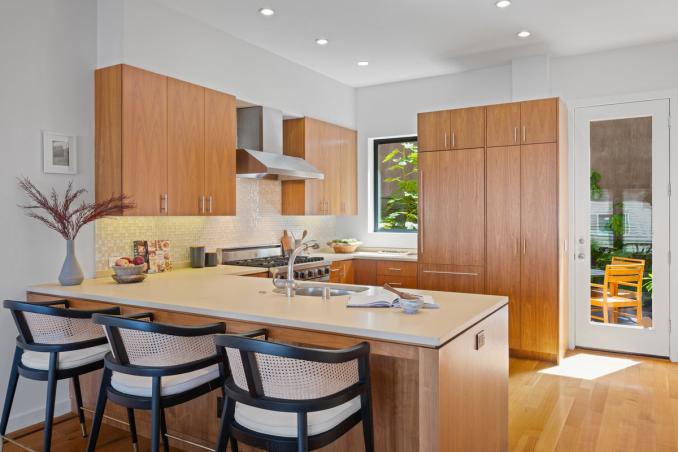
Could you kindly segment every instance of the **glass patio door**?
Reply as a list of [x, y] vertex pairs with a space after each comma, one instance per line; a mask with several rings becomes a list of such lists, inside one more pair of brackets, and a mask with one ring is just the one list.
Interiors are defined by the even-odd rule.
[[662, 356], [669, 356], [669, 100], [664, 99], [575, 108], [575, 200], [574, 204], [575, 226], [575, 342], [577, 346], [606, 350]]

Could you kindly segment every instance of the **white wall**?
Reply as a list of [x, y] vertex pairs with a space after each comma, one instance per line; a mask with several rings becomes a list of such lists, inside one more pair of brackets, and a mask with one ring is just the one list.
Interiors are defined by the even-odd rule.
[[[120, 62], [137, 66], [205, 86], [228, 92], [245, 101], [278, 108], [288, 115], [301, 116], [310, 116], [352, 128], [355, 124], [355, 94], [354, 89], [260, 48], [245, 42], [195, 19], [191, 18], [151, 0], [98, 0], [101, 2], [124, 2], [123, 23], [123, 49], [121, 61], [112, 61], [119, 50], [117, 45], [103, 46], [104, 42], [119, 42], [119, 34], [113, 27], [101, 28], [99, 38], [101, 48], [106, 47], [107, 54], [98, 56], [102, 66]], [[119, 8], [108, 8], [100, 10], [100, 23], [116, 24], [121, 20]]]
[[[25, 200], [16, 183], [16, 176], [29, 176], [43, 191], [53, 187], [62, 191], [68, 180], [73, 179], [76, 186], [88, 189], [93, 197], [93, 71], [96, 61], [96, 4], [89, 0], [20, 0], [0, 2], [0, 127], [2, 163], [0, 167], [0, 205], [3, 215], [0, 238], [3, 255], [0, 263], [0, 297], [20, 300], [25, 298], [24, 288], [31, 283], [56, 280], [65, 254], [65, 244], [58, 234], [24, 216], [16, 205]], [[78, 135], [79, 173], [73, 177], [61, 175], [46, 175], [42, 173], [41, 129]], [[9, 430], [43, 420], [46, 385], [20, 379]], [[4, 400], [16, 329], [9, 313], [0, 309], [0, 400]], [[86, 274], [93, 275], [94, 251], [93, 227], [88, 227], [79, 234], [77, 241], [77, 255]], [[66, 398], [66, 383], [59, 387], [57, 412], [63, 412], [69, 408]]]

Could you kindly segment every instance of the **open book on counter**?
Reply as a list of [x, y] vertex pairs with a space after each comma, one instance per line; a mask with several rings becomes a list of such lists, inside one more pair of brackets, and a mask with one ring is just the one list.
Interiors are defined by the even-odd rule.
[[[398, 295], [382, 288], [378, 288], [374, 291], [369, 291], [366, 293], [358, 293], [350, 295], [349, 299], [347, 303], [347, 307], [364, 307], [368, 308], [383, 307], [387, 308], [391, 307], [400, 308], [400, 299]], [[431, 295], [422, 295], [413, 293], [411, 294], [418, 297], [423, 303], [423, 308], [439, 308], [439, 305], [435, 301]]]

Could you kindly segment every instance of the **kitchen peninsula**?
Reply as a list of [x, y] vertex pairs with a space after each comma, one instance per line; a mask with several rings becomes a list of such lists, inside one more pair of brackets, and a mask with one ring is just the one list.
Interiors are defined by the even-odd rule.
[[[270, 279], [242, 276], [255, 271], [244, 267], [221, 266], [207, 269], [187, 269], [151, 276], [141, 284], [120, 285], [107, 278], [87, 280], [80, 286], [63, 287], [55, 284], [36, 285], [28, 288], [28, 300], [67, 298], [76, 307], [89, 308], [113, 304], [121, 306], [123, 313], [152, 311], [156, 321], [178, 324], [196, 324], [224, 321], [228, 332], [240, 332], [262, 327], [269, 329], [269, 340], [308, 346], [338, 348], [366, 341], [370, 343], [376, 451], [431, 451], [506, 450], [508, 419], [508, 312], [506, 297], [440, 292], [418, 291], [433, 295], [441, 308], [421, 311], [415, 315], [407, 315], [396, 309], [347, 309], [347, 296], [337, 296], [325, 302], [319, 297], [298, 296], [290, 299], [274, 292]], [[197, 400], [168, 411], [168, 431], [210, 448], [214, 443], [218, 426], [217, 414], [218, 390]], [[362, 448], [362, 430], [358, 426], [326, 450], [354, 451]], [[92, 409], [99, 383], [99, 374], [91, 374], [82, 379], [85, 407]], [[125, 420], [125, 411], [110, 403], [106, 413], [114, 419]], [[139, 413], [140, 433], [148, 435], [148, 418]]]

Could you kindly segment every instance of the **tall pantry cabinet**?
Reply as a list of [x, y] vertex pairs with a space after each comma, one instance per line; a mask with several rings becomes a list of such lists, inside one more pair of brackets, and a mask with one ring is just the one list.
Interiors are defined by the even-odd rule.
[[[442, 112], [426, 113], [419, 117], [419, 133], [423, 135], [424, 149], [420, 156], [420, 274], [420, 288], [504, 295], [509, 296], [509, 345], [513, 355], [556, 361], [566, 348], [567, 194], [567, 145], [566, 112], [557, 98], [480, 107], [484, 111], [483, 119], [465, 123], [466, 127], [485, 128], [483, 147], [476, 150], [452, 148], [454, 124], [439, 134], [443, 139], [426, 138], [440, 125]], [[476, 132], [455, 131], [455, 143], [459, 142], [458, 136], [475, 136]], [[438, 126], [427, 126], [427, 120], [435, 115]], [[429, 142], [446, 149], [432, 151]]]

